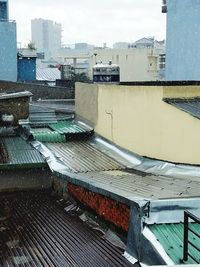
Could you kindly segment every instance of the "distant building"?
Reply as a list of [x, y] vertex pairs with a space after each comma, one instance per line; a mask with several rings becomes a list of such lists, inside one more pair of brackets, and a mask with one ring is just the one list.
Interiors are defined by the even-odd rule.
[[166, 80], [200, 80], [200, 53], [199, 49], [200, 37], [200, 0], [167, 0], [163, 1], [163, 5], [162, 9], [164, 13], [167, 13], [167, 27], [166, 50]]
[[89, 50], [93, 48], [93, 45], [92, 45], [85, 43], [75, 43], [75, 49], [82, 50]]
[[15, 81], [17, 80], [17, 51], [16, 30], [16, 25], [15, 21], [10, 21], [9, 19], [8, 6], [8, 0], [0, 0], [0, 80]]
[[25, 82], [35, 81], [36, 79], [36, 61], [37, 55], [36, 50], [24, 49], [19, 49], [18, 52], [18, 60], [17, 58], [18, 66], [18, 81], [27, 81]]
[[113, 44], [113, 48], [116, 49], [125, 49], [129, 48], [130, 44], [131, 43], [125, 42], [117, 42]]
[[130, 45], [130, 48], [152, 48], [161, 49], [165, 49], [165, 40], [159, 41], [158, 41], [153, 37], [145, 37], [143, 38], [142, 38], [134, 42], [134, 43]]
[[53, 22], [54, 21], [49, 20], [45, 20], [40, 18], [41, 19], [35, 19], [31, 21], [31, 29], [32, 41], [35, 45], [39, 53], [40, 52], [45, 52], [45, 58], [49, 58], [55, 55], [55, 54], [61, 47], [61, 35], [62, 29], [61, 24]]
[[36, 78], [37, 82], [40, 82], [40, 84], [46, 84], [50, 86], [55, 86], [56, 84], [56, 80], [59, 79], [57, 80], [61, 79], [61, 73], [59, 69], [57, 68], [48, 67], [44, 68], [37, 68], [36, 71]]
[[93, 67], [97, 62], [101, 62], [105, 63], [110, 61], [114, 64], [118, 65], [120, 69], [120, 82], [144, 81], [152, 81], [161, 80], [162, 78], [160, 75], [160, 55], [164, 53], [163, 49], [147, 48], [131, 48], [133, 49], [127, 48], [129, 49], [95, 49], [91, 51], [90, 59], [90, 63], [89, 78], [92, 79], [93, 73]]

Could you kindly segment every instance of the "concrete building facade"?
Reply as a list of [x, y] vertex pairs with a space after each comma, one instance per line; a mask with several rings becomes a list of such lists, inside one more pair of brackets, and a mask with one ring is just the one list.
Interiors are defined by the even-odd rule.
[[11, 81], [16, 81], [17, 79], [17, 51], [16, 30], [16, 25], [15, 21], [11, 21], [9, 20], [8, 9], [8, 0], [1, 0], [0, 3], [0, 39], [1, 37], [0, 46], [0, 80]]
[[90, 67], [89, 74], [92, 79], [92, 69], [95, 64], [99, 62], [108, 63], [110, 60], [113, 64], [117, 64], [120, 68], [120, 82], [141, 81], [153, 81], [160, 80], [159, 65], [159, 58], [163, 51], [162, 49], [146, 48], [131, 48], [127, 49], [96, 49], [91, 51], [90, 60]]
[[61, 48], [61, 37], [62, 29], [61, 24], [53, 22], [54, 21], [49, 20], [45, 20], [40, 18], [41, 19], [33, 19], [31, 22], [31, 31], [32, 41], [35, 45], [36, 47], [39, 52], [45, 52], [46, 54], [46, 58], [49, 58], [54, 56], [57, 51]]
[[200, 54], [199, 50], [200, 34], [200, 0], [168, 0], [164, 6], [163, 11], [165, 14], [167, 11], [167, 28], [166, 51], [166, 80], [200, 80]]

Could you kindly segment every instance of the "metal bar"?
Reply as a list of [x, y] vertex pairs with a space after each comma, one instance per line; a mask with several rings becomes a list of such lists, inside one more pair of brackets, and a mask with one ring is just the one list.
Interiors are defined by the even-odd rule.
[[189, 253], [188, 248], [188, 244], [189, 244], [195, 249], [199, 252], [200, 252], [200, 249], [188, 239], [188, 235], [189, 231], [193, 233], [193, 234], [199, 238], [200, 238], [200, 235], [196, 233], [190, 228], [189, 227], [189, 218], [193, 220], [195, 222], [199, 224], [200, 224], [200, 219], [196, 217], [196, 216], [192, 214], [188, 211], [184, 211], [184, 232], [183, 249], [183, 261], [188, 261], [188, 257], [192, 258], [195, 262], [200, 263]]
[[200, 219], [188, 211], [185, 211], [187, 214], [189, 218], [190, 218], [197, 223], [199, 223], [200, 225]]
[[190, 257], [191, 258], [198, 264], [199, 263], [189, 252], [188, 254]]
[[188, 228], [188, 231], [192, 232], [193, 234], [199, 238], [200, 238], [200, 235], [195, 232], [190, 228]]
[[186, 261], [188, 260], [188, 214], [185, 210], [184, 212], [184, 237], [183, 252], [184, 250], [183, 255], [183, 260]]
[[200, 249], [190, 241], [188, 239], [188, 243], [194, 248], [198, 251], [200, 252]]

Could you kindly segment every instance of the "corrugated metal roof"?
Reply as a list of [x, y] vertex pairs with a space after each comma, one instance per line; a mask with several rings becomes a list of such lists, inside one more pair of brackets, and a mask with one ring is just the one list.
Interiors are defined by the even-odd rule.
[[124, 196], [140, 197], [148, 199], [171, 199], [189, 197], [196, 197], [200, 195], [200, 182], [190, 180], [175, 178], [151, 175], [138, 172], [133, 170], [132, 172], [122, 171], [113, 171], [91, 172], [87, 173], [81, 176], [82, 181], [86, 180], [91, 182], [94, 185], [100, 185], [104, 187], [108, 188], [114, 192], [119, 193]]
[[183, 98], [181, 99], [165, 99], [163, 100], [169, 104], [170, 104], [183, 111], [184, 111], [197, 118], [200, 119], [200, 98]]
[[65, 135], [61, 134], [57, 133], [59, 132], [53, 131], [48, 132], [50, 131], [43, 131], [45, 132], [33, 133], [33, 135], [34, 139], [41, 142], [47, 142], [62, 143], [66, 141]]
[[29, 105], [29, 120], [31, 125], [47, 125], [53, 123], [57, 123], [57, 120], [56, 115], [54, 110], [49, 109], [45, 107], [37, 106], [33, 105]]
[[84, 135], [89, 135], [93, 133], [93, 129], [87, 129], [83, 126], [78, 123], [78, 122], [70, 120], [64, 120], [66, 121], [61, 121], [55, 124], [53, 124], [49, 125], [50, 128], [56, 131], [61, 134], [65, 134], [68, 137], [72, 137], [76, 135], [80, 135], [80, 137]]
[[65, 142], [72, 139], [81, 139], [85, 137], [87, 137], [93, 134], [93, 129], [91, 128], [87, 128], [83, 126], [77, 122], [72, 120], [65, 120], [52, 124], [48, 124], [49, 128], [35, 128], [31, 129], [31, 132], [35, 140], [37, 140], [43, 142]]
[[56, 68], [37, 68], [36, 71], [36, 80], [45, 81], [56, 81], [56, 79], [61, 79], [61, 72]]
[[35, 167], [44, 166], [46, 165], [45, 161], [42, 157], [38, 151], [37, 151], [29, 144], [26, 141], [19, 137], [6, 137], [2, 139], [3, 146], [6, 150], [8, 155], [8, 160], [6, 164], [1, 164], [0, 166], [1, 170], [2, 168], [25, 167]]
[[[164, 248], [166, 252], [169, 256], [176, 264], [180, 264], [180, 260], [184, 259], [183, 258], [183, 239], [184, 227], [183, 223], [178, 223], [180, 224], [165, 224], [155, 225], [149, 226], [150, 229]], [[195, 250], [190, 244], [189, 247], [189, 251], [194, 258], [200, 261], [200, 253]], [[195, 235], [190, 232], [189, 233], [189, 240], [191, 240], [198, 248], [199, 246], [199, 239], [194, 236]], [[200, 225], [195, 223], [190, 223], [189, 227], [197, 233], [200, 233]], [[189, 264], [194, 263], [195, 263], [190, 257], [187, 263]]]
[[125, 169], [126, 167], [116, 161], [104, 153], [100, 151], [92, 144], [88, 141], [80, 141], [72, 142], [74, 141], [69, 141], [69, 142], [61, 144], [55, 143], [48, 143], [47, 146], [50, 150], [62, 159], [62, 160], [69, 170], [75, 173], [84, 172], [97, 171], [110, 170]]
[[44, 266], [53, 267], [64, 267], [68, 266], [87, 267], [125, 267], [134, 266], [122, 256], [123, 251], [102, 238], [102, 234], [90, 228], [76, 217], [69, 214], [50, 197], [47, 192], [35, 192], [4, 194], [0, 194], [0, 211], [5, 211], [9, 219], [1, 222], [2, 229], [4, 229], [2, 234], [4, 238], [0, 238], [0, 265], [12, 267], [21, 266], [31, 266], [40, 267]]

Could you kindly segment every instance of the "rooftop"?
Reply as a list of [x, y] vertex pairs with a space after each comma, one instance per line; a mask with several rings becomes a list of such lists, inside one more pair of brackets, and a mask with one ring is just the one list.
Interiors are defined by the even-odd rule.
[[5, 211], [6, 217], [0, 216], [1, 235], [0, 242], [0, 265], [13, 267], [16, 266], [66, 266], [92, 266], [96, 267], [113, 266], [134, 266], [122, 256], [122, 251], [114, 246], [103, 238], [99, 232], [95, 231], [90, 228], [76, 217], [73, 217], [63, 209], [47, 191], [37, 191], [35, 192], [0, 194], [0, 211]]

